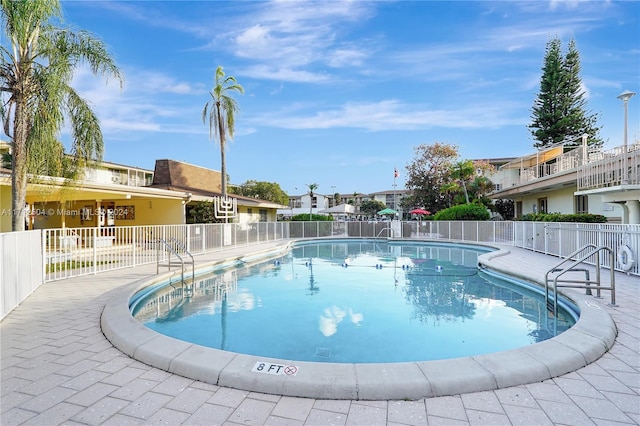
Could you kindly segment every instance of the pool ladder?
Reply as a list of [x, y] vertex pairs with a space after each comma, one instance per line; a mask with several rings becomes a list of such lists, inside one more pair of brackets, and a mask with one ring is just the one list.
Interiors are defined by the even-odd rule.
[[393, 238], [393, 228], [389, 227], [384, 227], [386, 228], [382, 228], [378, 234], [376, 235], [375, 239], [378, 239], [383, 232], [386, 231], [390, 231], [390, 236], [386, 237], [389, 238]]
[[160, 261], [161, 244], [157, 244], [156, 262], [157, 266], [157, 273], [159, 273], [160, 267], [168, 267], [170, 270], [172, 265], [171, 260], [171, 255], [174, 254], [179, 259], [181, 268], [181, 280], [184, 284], [184, 277], [185, 261], [183, 257], [178, 253], [178, 249], [182, 250], [182, 252], [190, 257], [191, 261], [185, 262], [191, 264], [192, 268], [192, 282], [195, 282], [195, 263], [194, 258], [182, 243], [172, 236], [171, 241], [173, 245], [166, 241], [165, 239], [161, 238], [158, 241], [166, 248], [169, 253], [168, 259], [166, 264], [161, 264]]
[[[611, 301], [610, 306], [616, 306], [615, 301], [615, 272], [614, 268], [615, 262], [613, 250], [608, 247], [604, 246], [597, 247], [592, 244], [588, 244], [570, 254], [563, 260], [554, 265], [545, 275], [545, 298], [547, 309], [553, 312], [554, 315], [557, 319], [558, 303], [558, 288], [581, 288], [586, 289], [586, 295], [592, 295], [592, 290], [595, 289], [597, 293], [596, 297], [601, 298], [601, 290], [611, 290]], [[609, 254], [610, 286], [602, 286], [601, 277], [601, 252], [605, 252]], [[595, 279], [591, 279], [589, 269], [586, 268], [585, 262], [594, 255], [595, 257]], [[584, 273], [584, 279], [570, 278], [565, 275], [570, 272]], [[551, 299], [550, 292], [550, 284], [552, 284], [553, 292], [553, 299]]]

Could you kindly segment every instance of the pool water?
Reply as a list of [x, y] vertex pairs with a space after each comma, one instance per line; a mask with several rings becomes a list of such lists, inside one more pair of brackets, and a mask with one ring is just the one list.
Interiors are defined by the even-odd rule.
[[466, 246], [439, 244], [360, 241], [338, 242], [299, 243], [289, 254], [260, 263], [212, 272], [196, 278], [195, 283], [173, 283], [138, 298], [132, 305], [133, 315], [146, 326], [160, 333], [196, 344], [234, 352], [288, 360], [347, 363], [363, 363], [424, 361], [477, 355], [511, 349], [546, 340], [567, 329], [576, 322], [576, 313], [563, 308], [555, 319], [546, 308], [543, 297], [531, 287], [484, 273], [477, 268], [477, 256], [487, 250]]

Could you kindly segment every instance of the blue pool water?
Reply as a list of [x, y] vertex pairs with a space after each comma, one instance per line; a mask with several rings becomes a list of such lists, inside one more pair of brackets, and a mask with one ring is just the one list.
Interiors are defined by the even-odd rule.
[[349, 363], [400, 362], [441, 359], [477, 355], [516, 348], [545, 340], [569, 328], [576, 320], [576, 314], [569, 309], [562, 309], [554, 319], [545, 307], [544, 298], [531, 287], [479, 271], [477, 267], [477, 255], [487, 251], [473, 247], [441, 244], [358, 241], [335, 241], [298, 244], [289, 254], [260, 263], [212, 272], [196, 278], [196, 283], [173, 283], [132, 300], [133, 315], [146, 326], [162, 334], [201, 345], [234, 352], [288, 360]]

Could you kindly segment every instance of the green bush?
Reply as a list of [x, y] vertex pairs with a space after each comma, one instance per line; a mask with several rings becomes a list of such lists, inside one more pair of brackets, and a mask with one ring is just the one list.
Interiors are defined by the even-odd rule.
[[606, 216], [593, 214], [572, 214], [550, 213], [539, 213], [535, 214], [526, 214], [519, 218], [519, 220], [524, 221], [556, 222], [565, 222], [588, 223], [606, 223], [607, 219]]
[[454, 206], [440, 211], [435, 214], [434, 219], [443, 221], [448, 220], [477, 220], [482, 221], [490, 219], [490, 214], [486, 207], [476, 204], [462, 204], [460, 205]]
[[[333, 221], [333, 217], [330, 215], [328, 216], [324, 215], [312, 214], [311, 217], [311, 221]], [[302, 213], [304, 214], [299, 214], [292, 217], [290, 221], [310, 221], [310, 214], [306, 214]]]

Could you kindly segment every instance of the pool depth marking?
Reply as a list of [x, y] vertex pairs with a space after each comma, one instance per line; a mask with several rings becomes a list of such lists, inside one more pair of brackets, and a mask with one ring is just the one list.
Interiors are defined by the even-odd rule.
[[279, 375], [296, 376], [299, 369], [297, 366], [291, 365], [277, 364], [269, 362], [258, 361], [254, 366], [251, 371], [254, 372], [269, 374], [274, 375]]

